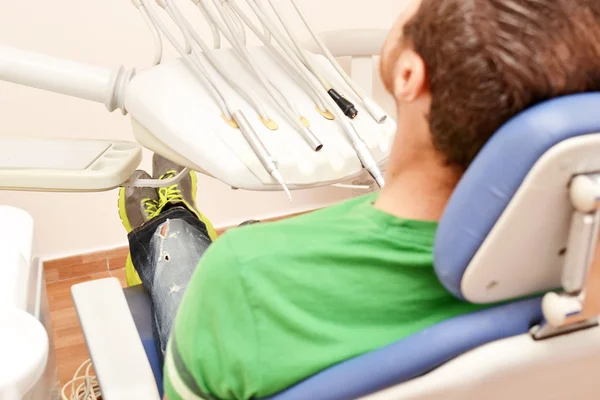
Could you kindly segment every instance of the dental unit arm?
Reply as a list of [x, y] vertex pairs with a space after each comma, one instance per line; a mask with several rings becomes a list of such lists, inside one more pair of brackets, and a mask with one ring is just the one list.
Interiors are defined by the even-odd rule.
[[111, 69], [87, 65], [57, 58], [51, 56], [0, 45], [0, 80], [6, 81], [61, 94], [101, 103], [111, 112], [120, 109], [125, 115], [124, 100], [124, 88], [136, 72], [133, 70], [126, 70], [122, 67]]
[[[0, 189], [47, 191], [93, 191], [108, 190], [121, 185], [129, 178], [141, 161], [141, 147], [134, 143], [115, 140], [41, 139], [10, 137], [0, 137]], [[121, 67], [110, 69], [92, 66], [0, 45], [0, 80], [11, 82], [100, 103], [112, 112], [118, 109], [125, 115], [124, 98], [125, 89], [134, 72]]]

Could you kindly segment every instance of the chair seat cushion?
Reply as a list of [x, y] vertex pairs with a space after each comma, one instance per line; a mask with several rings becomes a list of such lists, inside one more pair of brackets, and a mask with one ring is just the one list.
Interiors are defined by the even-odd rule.
[[163, 395], [163, 381], [161, 356], [159, 356], [158, 347], [154, 334], [152, 307], [152, 301], [149, 292], [141, 285], [136, 285], [124, 289], [124, 293], [130, 310], [154, 375], [159, 391], [161, 399]]
[[276, 395], [269, 397], [269, 400], [304, 400], [308, 399], [331, 400], [355, 399], [410, 380], [425, 374], [430, 371], [470, 350], [491, 342], [509, 337], [527, 333], [531, 327], [542, 320], [541, 298], [533, 298], [490, 308], [448, 320], [385, 347], [346, 361], [325, 370]]

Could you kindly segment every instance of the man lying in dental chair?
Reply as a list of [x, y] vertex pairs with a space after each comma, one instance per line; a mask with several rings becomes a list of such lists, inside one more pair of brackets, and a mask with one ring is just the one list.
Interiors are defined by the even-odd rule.
[[[156, 331], [165, 361], [165, 391], [168, 399], [245, 399], [267, 397], [334, 364], [384, 346], [454, 316], [475, 311], [479, 306], [456, 300], [440, 283], [434, 274], [432, 250], [438, 219], [463, 172], [493, 133], [512, 116], [537, 103], [561, 95], [600, 90], [600, 2], [593, 0], [412, 0], [391, 32], [382, 54], [382, 73], [386, 86], [396, 99], [399, 118], [397, 135], [389, 162], [385, 188], [378, 194], [363, 197], [282, 222], [254, 225], [232, 230], [216, 241], [212, 226], [197, 209], [194, 198], [196, 191], [194, 175], [173, 187], [161, 189], [129, 189], [121, 191], [121, 215], [129, 234], [131, 258], [142, 282], [153, 298]], [[153, 176], [166, 178], [178, 172], [181, 167], [155, 156]], [[137, 178], [148, 176], [139, 170]]]

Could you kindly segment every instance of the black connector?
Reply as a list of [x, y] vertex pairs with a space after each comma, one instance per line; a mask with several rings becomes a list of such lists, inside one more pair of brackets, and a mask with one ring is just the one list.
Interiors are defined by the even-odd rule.
[[334, 89], [329, 89], [328, 93], [332, 98], [347, 117], [353, 119], [357, 116], [358, 112], [355, 107], [354, 104], [349, 101], [342, 96]]

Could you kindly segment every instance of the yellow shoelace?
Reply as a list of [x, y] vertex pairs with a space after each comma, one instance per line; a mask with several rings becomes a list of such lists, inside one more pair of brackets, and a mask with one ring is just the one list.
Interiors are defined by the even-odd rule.
[[154, 200], [149, 198], [145, 198], [141, 200], [141, 202], [145, 208], [145, 212], [147, 213], [146, 220], [149, 220], [153, 218], [157, 215], [158, 215], [158, 203]]
[[[147, 215], [146, 219], [149, 220], [159, 215], [161, 210], [167, 203], [177, 201], [183, 201], [183, 197], [177, 183], [168, 187], [162, 187], [158, 189], [158, 201], [148, 198], [141, 199], [141, 201], [145, 208]], [[169, 179], [174, 177], [179, 173], [174, 170], [170, 170], [159, 177], [160, 180]]]
[[[163, 187], [159, 188], [158, 193], [159, 197], [157, 205], [157, 209], [159, 210], [166, 204], [170, 202], [180, 201], [184, 201], [181, 191], [178, 186], [178, 184], [175, 184], [168, 187]], [[169, 170], [158, 179], [169, 179], [174, 177], [179, 173], [174, 170]]]

